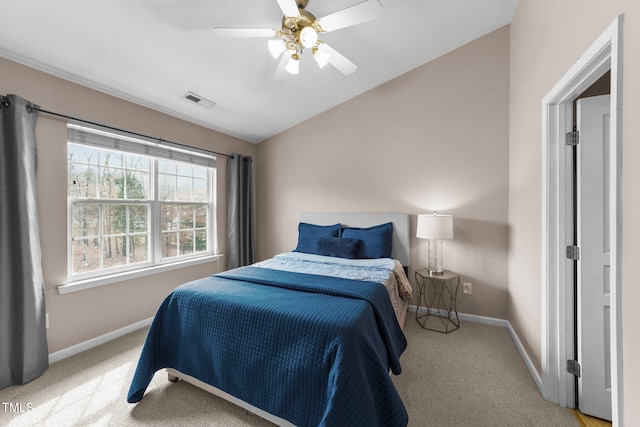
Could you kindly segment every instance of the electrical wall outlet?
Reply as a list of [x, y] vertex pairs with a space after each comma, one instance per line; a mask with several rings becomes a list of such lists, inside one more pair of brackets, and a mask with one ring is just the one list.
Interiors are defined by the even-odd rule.
[[472, 294], [472, 283], [468, 282], [463, 282], [463, 294]]

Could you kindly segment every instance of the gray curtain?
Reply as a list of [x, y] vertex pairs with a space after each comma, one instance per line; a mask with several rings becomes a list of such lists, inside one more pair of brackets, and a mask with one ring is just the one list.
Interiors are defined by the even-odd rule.
[[11, 385], [27, 383], [41, 375], [48, 368], [48, 348], [46, 340], [44, 286], [41, 263], [41, 253], [39, 235], [36, 180], [37, 159], [35, 135], [37, 112], [30, 109], [34, 105], [16, 95], [0, 96], [0, 389]]
[[252, 158], [233, 153], [227, 162], [227, 269], [248, 265], [255, 262], [253, 205], [252, 182]]

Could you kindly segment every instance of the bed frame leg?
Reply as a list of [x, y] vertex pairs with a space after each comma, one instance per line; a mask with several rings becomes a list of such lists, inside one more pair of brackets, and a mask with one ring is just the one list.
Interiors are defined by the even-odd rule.
[[168, 376], [168, 381], [172, 382], [176, 383], [179, 379], [178, 377], [173, 375], [169, 373], [167, 374]]

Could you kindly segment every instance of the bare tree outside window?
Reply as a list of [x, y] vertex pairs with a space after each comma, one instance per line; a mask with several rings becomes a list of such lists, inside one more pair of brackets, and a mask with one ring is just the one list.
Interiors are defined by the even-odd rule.
[[[167, 259], [175, 259], [211, 252], [208, 239], [210, 228], [210, 183], [211, 169], [207, 167], [68, 142], [68, 195], [70, 210], [70, 238], [71, 276], [82, 275], [157, 263]], [[154, 242], [158, 239], [159, 254], [154, 254]], [[155, 216], [158, 211], [159, 225], [153, 226]], [[153, 229], [158, 230], [158, 236], [153, 235]]]

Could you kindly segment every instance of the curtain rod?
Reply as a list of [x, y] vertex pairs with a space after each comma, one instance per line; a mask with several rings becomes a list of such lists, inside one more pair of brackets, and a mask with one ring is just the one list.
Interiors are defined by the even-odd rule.
[[140, 137], [155, 140], [161, 143], [169, 143], [189, 149], [195, 149], [228, 158], [233, 156], [226, 154], [210, 150], [203, 149], [186, 145], [186, 144], [179, 143], [168, 140], [139, 133], [123, 129], [86, 120], [71, 116], [53, 112], [51, 111], [45, 110], [39, 107], [31, 105], [26, 108], [30, 111], [34, 110], [46, 114], [64, 118], [113, 130], [126, 133]]

